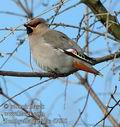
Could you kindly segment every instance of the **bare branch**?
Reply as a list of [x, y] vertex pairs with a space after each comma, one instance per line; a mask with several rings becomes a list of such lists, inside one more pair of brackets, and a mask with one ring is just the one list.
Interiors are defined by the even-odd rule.
[[[101, 100], [99, 99], [94, 90], [93, 90], [88, 82], [88, 80], [87, 80], [82, 77], [77, 73], [76, 72], [76, 76], [81, 82], [81, 84], [85, 87], [88, 92], [89, 90], [89, 93], [94, 100], [97, 104], [104, 114], [109, 114], [107, 116], [109, 120], [110, 120], [114, 127], [118, 127], [118, 123], [117, 122], [112, 115], [110, 115], [111, 110], [109, 113], [106, 108], [103, 104]], [[117, 104], [113, 105], [116, 106], [116, 105]]]
[[[101, 0], [81, 0], [81, 2], [82, 2], [88, 6], [96, 16], [107, 29], [109, 33], [113, 35], [116, 39], [120, 40], [120, 25], [117, 20], [115, 16], [111, 15], [102, 4], [100, 1]], [[120, 44], [120, 41], [119, 42]]]
[[[96, 31], [92, 30], [89, 28], [82, 27], [78, 26], [71, 25], [62, 23], [52, 23], [54, 24], [50, 24], [50, 26], [54, 25], [52, 26], [56, 25], [54, 26], [60, 26], [73, 28], [82, 30], [90, 32], [94, 34], [96, 34], [102, 36], [107, 36], [105, 35], [107, 34]], [[117, 41], [117, 39], [113, 37], [108, 35], [107, 38], [111, 39], [112, 40]]]
[[41, 119], [35, 115], [33, 115], [35, 114], [27, 110], [23, 107], [17, 102], [9, 97], [8, 95], [3, 92], [1, 88], [0, 89], [0, 95], [1, 95], [6, 98], [14, 104], [19, 108], [26, 113], [27, 116], [32, 117], [35, 121], [40, 121], [41, 124], [45, 127], [48, 127], [48, 125], [44, 123], [41, 123], [43, 122], [39, 120]]
[[5, 71], [1, 70], [0, 73], [0, 75], [5, 76], [10, 76], [23, 77], [42, 77], [40, 78], [45, 77], [51, 77], [55, 78], [60, 77], [65, 77], [73, 73], [74, 71], [69, 73], [59, 74], [51, 73], [47, 72], [49, 73], [45, 72], [47, 73], [43, 72], [21, 72], [9, 71]]
[[[24, 77], [51, 77], [55, 78], [60, 77], [65, 77], [75, 72], [76, 70], [73, 71], [68, 73], [58, 74], [52, 73], [38, 72], [19, 72], [9, 71], [5, 71], [1, 70], [0, 73], [0, 75], [5, 76], [9, 76]], [[93, 63], [93, 65], [104, 62], [109, 60], [113, 60], [112, 59], [120, 57], [120, 52], [116, 52], [116, 53], [105, 56], [104, 57], [96, 58], [96, 62]]]
[[120, 52], [117, 52], [103, 57], [97, 58], [96, 57], [96, 62], [93, 63], [93, 65], [100, 63], [105, 62], [109, 60], [111, 60], [115, 58], [119, 58], [120, 56]]

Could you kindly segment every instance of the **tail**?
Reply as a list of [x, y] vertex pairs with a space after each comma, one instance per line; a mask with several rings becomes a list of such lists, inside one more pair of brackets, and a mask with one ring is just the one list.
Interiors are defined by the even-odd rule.
[[89, 64], [88, 63], [75, 61], [73, 63], [73, 67], [79, 69], [77, 70], [82, 70], [86, 72], [88, 72], [96, 75], [103, 76], [103, 75]]

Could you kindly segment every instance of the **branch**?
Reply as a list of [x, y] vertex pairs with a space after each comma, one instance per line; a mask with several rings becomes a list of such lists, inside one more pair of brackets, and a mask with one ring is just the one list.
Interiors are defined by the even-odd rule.
[[48, 127], [48, 125], [46, 123], [42, 122], [43, 121], [39, 119], [41, 118], [38, 118], [35, 114], [30, 111], [29, 111], [23, 107], [17, 102], [11, 98], [6, 94], [2, 91], [2, 88], [0, 88], [0, 95], [1, 95], [10, 101], [14, 104], [20, 109], [25, 112], [27, 116], [32, 118], [36, 121], [40, 121], [38, 122], [44, 126], [44, 127]]
[[102, 57], [96, 58], [96, 61], [91, 65], [100, 64], [98, 63], [107, 62], [105, 61], [111, 60], [115, 58], [119, 58], [120, 56], [120, 52], [115, 52], [115, 53]]
[[[89, 28], [81, 27], [73, 25], [70, 25], [62, 23], [53, 23], [48, 25], [53, 26], [59, 27], [57, 26], [68, 27], [78, 29], [90, 32], [94, 34], [96, 34], [102, 36], [106, 36], [106, 34], [105, 33], [101, 33], [97, 31], [94, 31]], [[109, 35], [107, 35], [108, 38], [113, 40], [116, 41], [117, 41], [117, 39]], [[5, 29], [0, 29], [3, 30]], [[18, 28], [18, 30], [19, 30], [19, 29]]]
[[65, 73], [61, 74], [53, 73], [47, 72], [49, 73], [45, 72], [22, 72], [8, 71], [1, 70], [0, 73], [0, 75], [5, 76], [9, 76], [22, 77], [41, 77], [39, 78], [47, 77], [51, 77], [56, 78], [61, 77], [65, 77], [75, 72], [76, 71], [68, 72], [70, 73]]
[[[58, 73], [60, 74], [56, 73], [44, 72], [19, 72], [9, 71], [5, 71], [1, 70], [0, 73], [0, 75], [5, 76], [9, 76], [24, 77], [42, 77], [40, 78], [45, 77], [51, 77], [56, 78], [61, 77], [65, 77], [69, 75], [74, 73], [76, 70], [72, 71], [68, 73]], [[96, 58], [96, 61], [91, 65], [93, 65], [104, 62], [109, 60], [113, 60], [112, 59], [120, 57], [120, 52], [116, 52], [116, 53], [105, 56], [104, 57]]]
[[[111, 15], [102, 4], [100, 1], [101, 0], [81, 0], [81, 2], [87, 5], [92, 11], [101, 22], [107, 29], [109, 33], [115, 37], [116, 39], [120, 40], [120, 25], [117, 20], [116, 17], [116, 16]], [[119, 42], [120, 44], [120, 41]]]
[[[112, 99], [112, 96], [113, 98], [117, 90], [117, 86], [115, 86], [115, 88], [113, 92], [110, 97], [106, 106], [106, 111], [108, 111], [107, 113], [104, 113], [104, 117], [95, 124], [94, 127], [95, 127], [100, 123], [103, 121], [103, 126], [105, 126], [105, 121], [107, 118], [111, 113], [113, 109], [114, 108], [118, 105], [115, 104], [115, 105], [111, 107], [109, 106]], [[111, 108], [110, 112], [108, 109], [108, 108]], [[119, 105], [119, 103], [117, 101], [116, 103]]]
[[99, 107], [103, 113], [104, 114], [106, 115], [106, 113], [109, 120], [110, 120], [114, 127], [119, 127], [119, 125], [112, 115], [110, 113], [106, 108], [102, 102], [98, 97], [94, 90], [92, 89], [88, 81], [88, 80], [83, 77], [80, 76], [79, 73], [76, 73], [76, 77], [79, 79], [81, 84], [85, 87], [87, 91], [89, 91], [90, 96], [92, 97]]

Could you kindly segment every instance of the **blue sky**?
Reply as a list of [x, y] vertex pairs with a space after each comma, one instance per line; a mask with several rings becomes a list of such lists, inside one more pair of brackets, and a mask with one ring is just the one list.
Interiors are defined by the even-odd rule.
[[[15, 100], [22, 105], [26, 104], [30, 105], [31, 99], [35, 99], [36, 104], [43, 103], [41, 104], [45, 105], [44, 112], [49, 115], [49, 119], [62, 118], [66, 118], [69, 123], [73, 123], [84, 106], [85, 101], [87, 92], [83, 86], [82, 86], [74, 75], [70, 75], [68, 78], [64, 78], [54, 79], [50, 81], [33, 88], [26, 92], [16, 97]], [[20, 46], [15, 54], [10, 59], [1, 70], [22, 71], [27, 71], [25, 72], [31, 71], [30, 65], [30, 52], [29, 45], [25, 31], [18, 31], [20, 32], [15, 32], [5, 39], [0, 45], [0, 52], [5, 56], [0, 59], [0, 66], [6, 60], [7, 56], [5, 53], [9, 53], [13, 51], [17, 46], [19, 42], [18, 38], [26, 39], [24, 43]], [[96, 69], [100, 70], [102, 69], [101, 73], [103, 73], [105, 77], [96, 77], [92, 88], [94, 89], [96, 93], [106, 93], [113, 92], [116, 84], [118, 88], [117, 92], [120, 92], [120, 81], [118, 80], [119, 76], [119, 70], [115, 72], [115, 76], [111, 70], [113, 66], [113, 61], [108, 65], [109, 62], [105, 62], [95, 66]], [[9, 96], [13, 96], [27, 88], [39, 82], [46, 80], [48, 78], [43, 78], [41, 79], [37, 78], [33, 78], [5, 77], [0, 77], [0, 84], [4, 92], [8, 94]], [[62, 14], [56, 17], [55, 22], [58, 23], [62, 22], [62, 23], [74, 25], [78, 26], [79, 22], [82, 18], [85, 11], [85, 5], [80, 5], [74, 8], [69, 10]], [[87, 107], [82, 118], [83, 120], [91, 124], [95, 124], [99, 120], [101, 119], [103, 115], [99, 108], [90, 96], [88, 102]], [[92, 57], [100, 57], [110, 53], [107, 51], [100, 52], [99, 54], [94, 54], [94, 52], [102, 49], [106, 49], [108, 44], [113, 52], [118, 50], [119, 44], [113, 51], [112, 48], [115, 43], [111, 40], [107, 38], [103, 37], [99, 37], [98, 39], [90, 43], [90, 52], [93, 52]], [[14, 28], [18, 26], [24, 30], [23, 24], [27, 21], [24, 18], [0, 13], [0, 28]], [[19, 8], [10, 0], [1, 1], [0, 11], [9, 11], [24, 14], [24, 12]], [[78, 30], [76, 29], [64, 27], [57, 27], [56, 29], [63, 32], [73, 39], [76, 37]], [[50, 2], [49, 6], [45, 7], [41, 5], [35, 9], [35, 16], [41, 15], [43, 11], [51, 8], [51, 5], [55, 3], [54, 1]], [[116, 0], [113, 2], [104, 4], [111, 13], [114, 10], [119, 10], [119, 6], [120, 2], [116, 4]], [[110, 96], [102, 94], [104, 95], [99, 96], [102, 101], [106, 104], [109, 100]], [[11, 32], [9, 31], [0, 31], [0, 41]], [[41, 16], [47, 19], [53, 15], [55, 11], [51, 11]], [[83, 48], [85, 44], [85, 36], [82, 36], [78, 43]], [[79, 2], [77, 0], [72, 1], [65, 4], [62, 9], [66, 8], [66, 7], [71, 5], [75, 2]], [[90, 85], [95, 77], [90, 73], [88, 78]], [[118, 118], [120, 109], [118, 107], [118, 111], [114, 110], [113, 114]], [[105, 28], [100, 29], [95, 26], [95, 30], [101, 32], [106, 32]], [[66, 103], [64, 98], [67, 81], [68, 82], [66, 94]], [[90, 41], [98, 35], [91, 34]], [[6, 99], [2, 97], [0, 99], [0, 103], [3, 103]], [[119, 61], [116, 60], [115, 67], [119, 67]], [[1, 112], [5, 110], [4, 107], [0, 107]], [[0, 124], [0, 125], [5, 127], [9, 125], [5, 124]], [[32, 60], [34, 68], [36, 66], [33, 59]], [[84, 76], [84, 73], [80, 71], [79, 73]], [[96, 25], [100, 26], [103, 25], [99, 23]], [[53, 125], [56, 127], [61, 126], [61, 125]], [[2, 118], [0, 118], [0, 121], [2, 121]], [[81, 121], [80, 124], [84, 124]], [[89, 21], [92, 22], [92, 19]], [[120, 97], [116, 95], [118, 98]], [[106, 67], [103, 69], [101, 68]], [[65, 104], [65, 109], [64, 107]]]

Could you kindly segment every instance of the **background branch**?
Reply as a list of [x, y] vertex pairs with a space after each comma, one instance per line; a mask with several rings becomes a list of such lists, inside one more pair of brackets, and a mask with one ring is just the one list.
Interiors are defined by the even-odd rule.
[[107, 109], [97, 95], [90, 85], [87, 79], [86, 79], [79, 75], [81, 74], [77, 73], [76, 72], [76, 77], [80, 80], [81, 84], [85, 87], [88, 92], [89, 90], [89, 93], [94, 100], [102, 111], [103, 113], [103, 114], [107, 115], [105, 114], [109, 114], [108, 117], [109, 121], [110, 120], [114, 127], [118, 127], [118, 123], [117, 122], [114, 118], [107, 110]]
[[[111, 15], [103, 5], [100, 0], [81, 0], [81, 2], [82, 2], [88, 6], [96, 16], [107, 29], [108, 32], [113, 35], [116, 39], [120, 40], [120, 25], [117, 20], [116, 16]], [[118, 41], [119, 42], [120, 44], [120, 41]]]

